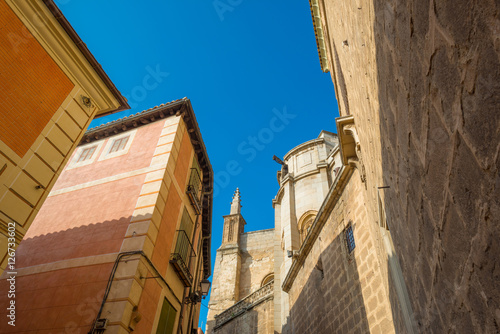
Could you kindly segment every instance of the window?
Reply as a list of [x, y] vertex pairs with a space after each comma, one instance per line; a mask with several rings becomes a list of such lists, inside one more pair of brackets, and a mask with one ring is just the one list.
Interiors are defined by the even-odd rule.
[[313, 210], [309, 210], [302, 215], [298, 222], [298, 227], [300, 239], [300, 243], [302, 244], [311, 230], [317, 214], [317, 212]]
[[310, 231], [312, 227], [312, 220], [311, 223], [307, 226], [306, 231], [306, 235], [309, 234]]
[[345, 232], [346, 244], [347, 244], [348, 252], [350, 253], [354, 250], [355, 246], [355, 243], [353, 233], [352, 226], [348, 226]]
[[156, 334], [170, 334], [174, 333], [174, 326], [177, 312], [165, 297], [161, 311], [160, 317]]
[[274, 274], [269, 274], [262, 280], [261, 287], [272, 281], [274, 278]]
[[127, 137], [119, 138], [120, 139], [115, 139], [109, 151], [109, 153], [112, 153], [120, 151], [124, 149], [126, 145], [129, 138], [128, 135]]
[[172, 263], [174, 269], [186, 287], [192, 285], [193, 278], [192, 274], [193, 264], [192, 258], [196, 256], [192, 243], [192, 235], [194, 223], [185, 207], [181, 220], [180, 229], [175, 232], [177, 233], [175, 248], [171, 254], [170, 263]]
[[98, 160], [100, 161], [113, 158], [119, 157], [128, 154], [134, 140], [137, 129], [134, 129], [121, 134], [115, 135], [105, 140], [105, 145], [100, 156]]
[[97, 146], [98, 145], [83, 149], [77, 161], [77, 163], [85, 161], [91, 159], [96, 149]]
[[66, 170], [87, 166], [95, 162], [99, 155], [98, 153], [102, 151], [101, 150], [104, 142], [105, 141], [101, 140], [95, 142], [89, 143], [78, 147], [75, 151], [71, 159], [66, 168]]
[[300, 238], [302, 244], [304, 242], [312, 227], [312, 224], [314, 220], [314, 218], [306, 222], [305, 224], [300, 231]]
[[190, 172], [190, 177], [189, 182], [187, 186], [186, 192], [197, 215], [201, 214], [202, 210], [201, 204], [203, 193], [202, 185], [201, 172], [200, 167], [195, 156]]

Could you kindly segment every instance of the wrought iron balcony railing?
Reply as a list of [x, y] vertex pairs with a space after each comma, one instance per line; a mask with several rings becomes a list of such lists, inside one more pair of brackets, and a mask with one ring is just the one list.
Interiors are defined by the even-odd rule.
[[190, 270], [190, 263], [191, 257], [195, 256], [195, 252], [193, 248], [192, 244], [188, 236], [184, 230], [177, 230], [176, 244], [174, 252], [171, 255], [170, 262], [173, 266], [185, 286], [191, 286], [192, 284], [193, 277]]
[[201, 214], [202, 209], [201, 205], [202, 189], [202, 184], [199, 172], [196, 168], [191, 168], [191, 172], [189, 181], [186, 192], [197, 215]]

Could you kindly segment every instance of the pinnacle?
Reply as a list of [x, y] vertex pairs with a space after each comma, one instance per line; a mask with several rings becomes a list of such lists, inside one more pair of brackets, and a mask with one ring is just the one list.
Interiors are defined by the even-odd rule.
[[237, 214], [241, 213], [241, 201], [239, 188], [236, 188], [236, 190], [233, 196], [233, 199], [231, 203], [231, 209], [230, 214]]

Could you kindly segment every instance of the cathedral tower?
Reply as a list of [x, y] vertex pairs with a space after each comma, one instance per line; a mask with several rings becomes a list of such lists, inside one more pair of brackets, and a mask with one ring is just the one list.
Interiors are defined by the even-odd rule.
[[235, 189], [229, 215], [223, 216], [224, 220], [221, 245], [217, 251], [213, 274], [213, 283], [208, 312], [206, 334], [217, 333], [221, 334], [241, 332], [246, 333], [274, 334], [274, 324], [273, 320], [274, 310], [273, 293], [274, 285], [274, 228], [255, 231], [243, 231], [246, 223], [241, 214], [241, 201], [239, 189]]
[[240, 235], [244, 232], [244, 226], [246, 223], [241, 214], [241, 200], [240, 195], [239, 188], [237, 188], [232, 200], [231, 205], [230, 214], [222, 217], [224, 218], [223, 237], [221, 248], [226, 248], [230, 249], [239, 246]]
[[239, 189], [237, 188], [232, 201], [229, 215], [224, 216], [223, 237], [221, 247], [217, 250], [212, 287], [207, 320], [207, 333], [211, 333], [215, 315], [235, 304], [240, 299], [239, 292], [239, 287], [241, 263], [240, 236], [244, 231], [244, 226], [246, 223], [241, 214], [241, 199]]

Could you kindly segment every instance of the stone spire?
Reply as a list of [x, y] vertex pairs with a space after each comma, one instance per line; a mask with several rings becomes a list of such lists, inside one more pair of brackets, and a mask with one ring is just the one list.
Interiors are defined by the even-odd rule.
[[240, 195], [239, 188], [237, 188], [234, 195], [233, 194], [233, 199], [231, 203], [231, 206], [230, 215], [236, 214], [240, 214], [241, 212], [241, 200]]

